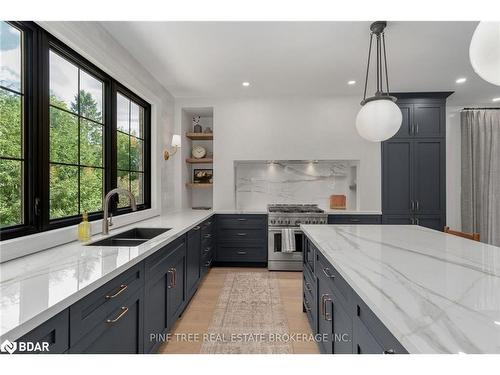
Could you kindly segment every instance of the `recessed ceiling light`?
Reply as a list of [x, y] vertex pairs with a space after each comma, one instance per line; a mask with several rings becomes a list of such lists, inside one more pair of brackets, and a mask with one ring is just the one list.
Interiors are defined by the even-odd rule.
[[347, 82], [348, 85], [352, 85], [356, 84], [356, 81], [355, 80], [351, 80]]
[[500, 97], [496, 97], [498, 98], [493, 98], [492, 101], [495, 102], [499, 102], [500, 101]]
[[466, 82], [467, 79], [465, 78], [458, 78], [456, 81], [457, 84], [460, 84]]
[[244, 82], [242, 82], [242, 86], [246, 87], [250, 86], [250, 83], [246, 81]]

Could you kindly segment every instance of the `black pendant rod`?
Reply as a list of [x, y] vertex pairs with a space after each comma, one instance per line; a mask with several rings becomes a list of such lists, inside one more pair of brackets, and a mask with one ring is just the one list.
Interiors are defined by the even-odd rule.
[[386, 50], [385, 37], [385, 33], [382, 33], [383, 50], [384, 56], [385, 73], [386, 81], [386, 92], [389, 96], [390, 89], [389, 88], [388, 71], [387, 62]]
[[365, 80], [364, 91], [363, 102], [366, 98], [367, 86], [369, 74], [369, 70], [371, 57], [372, 44], [373, 38], [373, 33], [370, 33], [369, 51], [367, 64], [366, 75]]

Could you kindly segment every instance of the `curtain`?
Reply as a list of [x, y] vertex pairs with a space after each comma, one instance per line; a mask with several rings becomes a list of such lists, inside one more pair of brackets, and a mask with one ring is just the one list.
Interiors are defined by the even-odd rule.
[[462, 172], [461, 186], [462, 230], [468, 232], [480, 232], [481, 241], [493, 245], [500, 246], [500, 110], [490, 109], [480, 110], [465, 110], [461, 112], [461, 136], [462, 148], [461, 152]]

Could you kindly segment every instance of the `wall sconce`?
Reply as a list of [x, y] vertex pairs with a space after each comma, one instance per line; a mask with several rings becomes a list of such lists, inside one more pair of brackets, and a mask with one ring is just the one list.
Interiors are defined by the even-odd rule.
[[181, 146], [181, 136], [179, 135], [174, 134], [172, 137], [172, 140], [171, 145], [173, 148], [172, 152], [167, 150], [169, 149], [165, 149], [163, 154], [164, 158], [164, 160], [169, 160], [170, 156], [174, 155]]

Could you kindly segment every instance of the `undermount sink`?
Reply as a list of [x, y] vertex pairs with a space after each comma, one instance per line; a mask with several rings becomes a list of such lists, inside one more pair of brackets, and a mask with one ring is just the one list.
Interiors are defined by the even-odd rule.
[[86, 246], [103, 246], [126, 247], [134, 247], [138, 246], [143, 243], [171, 229], [172, 228], [134, 228], [129, 230], [103, 239], [89, 244]]

